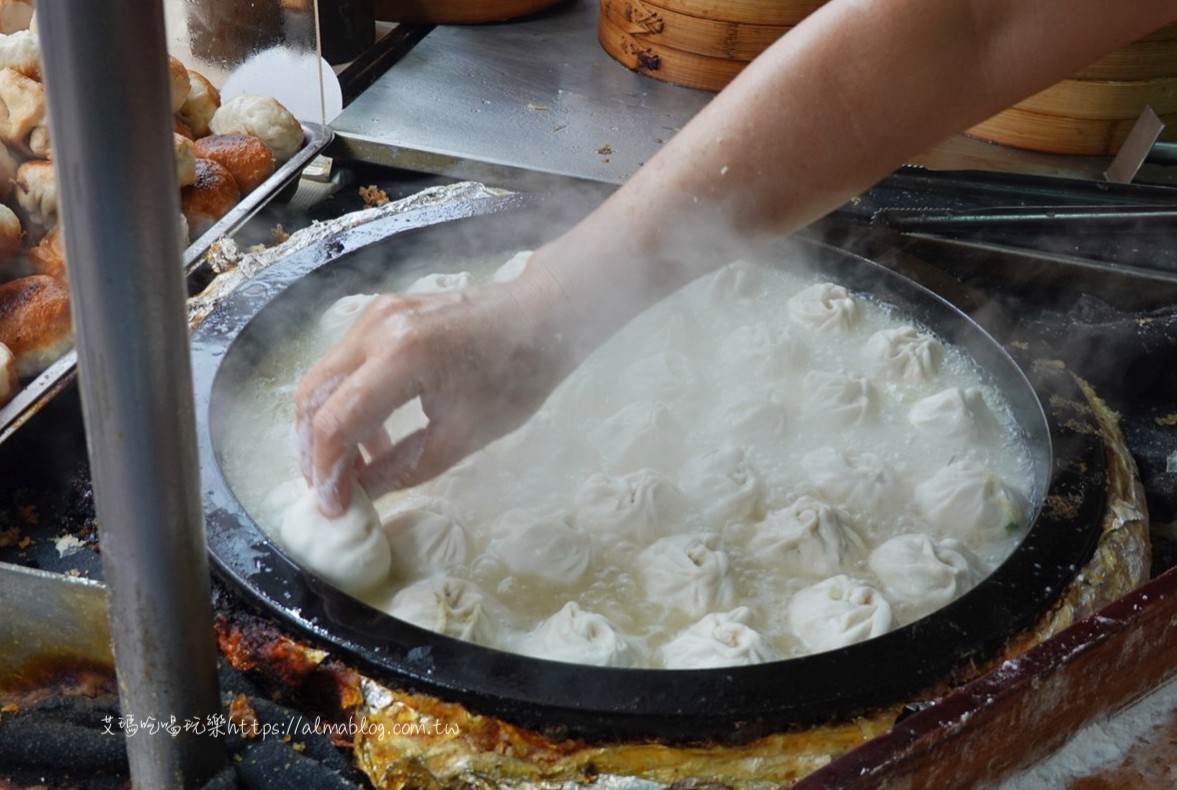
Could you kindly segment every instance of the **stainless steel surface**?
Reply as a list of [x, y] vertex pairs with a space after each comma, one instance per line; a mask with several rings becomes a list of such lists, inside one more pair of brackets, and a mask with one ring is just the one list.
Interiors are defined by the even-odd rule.
[[[191, 273], [200, 267], [208, 250], [215, 241], [226, 236], [230, 236], [238, 230], [308, 166], [331, 140], [331, 130], [318, 124], [303, 122], [303, 127], [306, 140], [304, 147], [243, 199], [224, 217], [185, 249], [183, 256], [184, 272]], [[46, 403], [74, 381], [76, 375], [77, 353], [71, 350], [19, 390], [12, 400], [0, 408], [0, 444], [39, 410]]]
[[1148, 157], [1151, 150], [1165, 128], [1165, 124], [1152, 108], [1146, 106], [1117, 154], [1104, 174], [1108, 182], [1125, 184], [1131, 182]]
[[[71, 269], [71, 301], [78, 338], [79, 373], [96, 508], [101, 527], [102, 570], [110, 591], [110, 612], [122, 713], [137, 721], [187, 722], [220, 712], [196, 442], [192, 383], [185, 318], [185, 291], [177, 217], [180, 206], [175, 174], [163, 9], [160, 1], [117, 0], [100, 4], [47, 0], [38, 4], [41, 44], [66, 244], [80, 264]], [[126, 743], [133, 783], [141, 787], [189, 787], [205, 782], [225, 764], [224, 742], [192, 732], [140, 729]], [[95, 91], [93, 74], [118, 75], [118, 91]]]
[[[554, 179], [572, 178], [615, 184], [621, 183], [709, 101], [711, 93], [671, 85], [629, 71], [604, 52], [597, 39], [598, 0], [572, 0], [539, 17], [498, 25], [437, 27], [352, 102], [335, 121], [337, 155], [418, 171], [508, 186], [546, 186]], [[972, 169], [1101, 180], [1108, 158], [1059, 156], [1013, 149], [957, 135], [911, 161], [935, 169]], [[1139, 177], [1154, 183], [1177, 184], [1175, 169], [1148, 164]]]
[[596, 35], [597, 1], [581, 0], [559, 5], [550, 13], [522, 21], [498, 25], [437, 27], [343, 111], [334, 124], [341, 150], [352, 157], [409, 169], [499, 184], [514, 183], [543, 174], [620, 184], [712, 98], [710, 93], [664, 84], [625, 69], [601, 49]]
[[113, 665], [110, 629], [107, 617], [107, 590], [102, 583], [0, 562], [0, 598], [4, 603], [4, 616], [0, 620], [0, 680], [16, 677], [33, 661], [48, 656], [65, 656]]

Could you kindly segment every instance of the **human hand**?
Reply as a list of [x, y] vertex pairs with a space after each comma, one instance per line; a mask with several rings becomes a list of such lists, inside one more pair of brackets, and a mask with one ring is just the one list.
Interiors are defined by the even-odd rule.
[[[300, 464], [325, 516], [339, 515], [349, 503], [348, 471], [354, 470], [356, 478], [372, 497], [429, 480], [489, 442], [512, 431], [533, 414], [573, 365], [553, 321], [557, 297], [524, 276], [509, 283], [483, 285], [457, 292], [417, 295], [385, 294], [374, 300], [345, 337], [299, 383], [294, 400]], [[383, 424], [394, 410], [418, 396], [429, 422], [427, 426], [394, 443]]]

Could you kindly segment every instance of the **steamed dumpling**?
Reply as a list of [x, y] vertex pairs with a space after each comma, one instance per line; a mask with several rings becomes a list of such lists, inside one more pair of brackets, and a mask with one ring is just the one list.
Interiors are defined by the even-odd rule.
[[980, 575], [980, 560], [960, 542], [952, 538], [936, 541], [924, 534], [902, 534], [891, 538], [872, 551], [868, 559], [868, 565], [880, 582], [887, 597], [898, 607], [906, 610], [915, 618], [928, 613], [956, 599], [976, 584]]
[[357, 294], [343, 297], [334, 302], [320, 317], [319, 325], [320, 331], [330, 344], [334, 344], [343, 338], [370, 304], [377, 298], [377, 294]]
[[821, 371], [814, 370], [806, 374], [802, 381], [802, 408], [805, 414], [827, 420], [833, 425], [844, 427], [861, 424], [869, 419], [876, 411], [877, 394], [872, 384], [864, 377], [846, 373]]
[[776, 660], [777, 656], [772, 648], [759, 632], [747, 625], [750, 612], [747, 607], [739, 607], [729, 612], [710, 613], [682, 632], [661, 649], [662, 664], [669, 669], [695, 669], [751, 665]]
[[735, 601], [735, 588], [728, 574], [729, 564], [728, 554], [714, 547], [717, 542], [713, 535], [692, 535], [688, 534], [662, 538], [640, 553], [636, 565], [649, 599], [658, 602], [668, 609], [680, 611], [692, 617], [700, 617], [707, 613], [732, 606]]
[[826, 447], [806, 454], [802, 460], [802, 467], [817, 491], [828, 500], [856, 510], [873, 513], [893, 513], [903, 508], [908, 498], [907, 488], [893, 469], [877, 456], [870, 452], [841, 451]]
[[634, 384], [636, 396], [645, 400], [674, 405], [687, 401], [704, 402], [703, 392], [706, 382], [696, 362], [683, 353], [672, 350], [663, 350], [636, 362], [626, 371], [625, 378]]
[[790, 320], [803, 327], [820, 332], [846, 332], [854, 328], [861, 319], [860, 309], [857, 302], [844, 287], [827, 282], [815, 284], [802, 290], [788, 300], [787, 307]]
[[827, 504], [810, 496], [802, 496], [785, 508], [770, 512], [761, 523], [756, 526], [748, 545], [749, 555], [754, 562], [779, 568], [791, 575], [822, 578], [837, 574], [857, 560], [865, 552], [865, 545], [861, 535]]
[[536, 577], [551, 583], [570, 584], [584, 576], [592, 559], [591, 537], [584, 528], [575, 523], [567, 513], [542, 514], [517, 508], [504, 514], [496, 526], [497, 537], [488, 548], [512, 573]]
[[675, 529], [681, 522], [687, 510], [687, 501], [682, 491], [666, 477], [652, 470], [644, 469], [621, 477], [610, 476], [598, 473], [591, 476], [579, 489], [574, 500], [578, 519], [594, 534], [607, 536], [608, 540], [647, 544], [659, 535]]
[[467, 556], [467, 537], [454, 507], [447, 501], [431, 497], [414, 497], [398, 502], [396, 507], [382, 516], [382, 528], [392, 551], [392, 569], [398, 576], [407, 577], [429, 575], [464, 563]]
[[517, 252], [497, 269], [492, 276], [492, 280], [497, 283], [503, 283], [512, 281], [522, 274], [533, 252], [529, 250]]
[[409, 295], [439, 293], [460, 290], [468, 287], [472, 282], [472, 277], [469, 271], [451, 274], [445, 273], [435, 273], [423, 276], [415, 281], [406, 288], [404, 293]]
[[643, 401], [631, 404], [605, 419], [590, 433], [590, 442], [604, 461], [606, 470], [618, 473], [628, 473], [643, 468], [666, 469], [678, 467], [683, 450], [683, 427], [664, 403]]
[[731, 522], [747, 519], [757, 510], [764, 494], [764, 487], [758, 474], [741, 448], [726, 447], [708, 451], [687, 461], [679, 473], [680, 487], [692, 500], [705, 525], [718, 528]]
[[915, 501], [930, 523], [940, 528], [948, 535], [961, 536], [992, 530], [1017, 529], [1023, 524], [1024, 516], [1019, 496], [1005, 485], [999, 477], [972, 462], [959, 462], [942, 468], [915, 488]]
[[485, 644], [493, 644], [498, 628], [487, 610], [489, 601], [477, 586], [466, 580], [450, 577], [432, 577], [405, 587], [395, 594], [384, 609], [390, 615], [428, 630], [455, 638]]
[[788, 608], [788, 621], [794, 632], [811, 652], [822, 652], [843, 647], [888, 633], [895, 624], [891, 607], [879, 589], [846, 575], [838, 575], [799, 590], [791, 599]]
[[391, 550], [379, 526], [379, 518], [367, 494], [359, 485], [353, 484], [349, 506], [339, 517], [329, 518], [320, 513], [317, 495], [307, 487], [286, 510], [279, 533], [280, 542], [297, 562], [345, 592], [354, 594], [373, 587], [387, 578], [391, 565]]
[[976, 442], [989, 429], [996, 426], [996, 420], [978, 389], [952, 387], [917, 401], [908, 412], [908, 419], [917, 430], [935, 439], [945, 439], [962, 444]]
[[737, 261], [723, 267], [713, 274], [706, 282], [708, 298], [711, 303], [726, 304], [733, 300], [742, 300], [753, 299], [762, 292], [764, 281], [763, 273], [756, 265], [743, 261]]
[[520, 650], [523, 654], [554, 661], [599, 666], [630, 667], [639, 660], [638, 652], [605, 616], [583, 609], [575, 602], [568, 602], [557, 612], [542, 622], [521, 641]]
[[721, 351], [723, 355], [752, 370], [764, 381], [778, 381], [805, 369], [809, 362], [810, 356], [808, 347], [787, 330], [783, 330], [764, 322], [741, 324], [723, 340]]
[[914, 327], [904, 326], [899, 328], [879, 330], [870, 337], [863, 348], [863, 356], [890, 377], [911, 380], [927, 380], [933, 377], [938, 370], [944, 355], [943, 345], [935, 338], [930, 335], [918, 332]]
[[746, 392], [737, 396], [723, 406], [718, 420], [725, 433], [733, 440], [742, 444], [760, 448], [769, 447], [782, 441], [787, 432], [788, 419], [784, 405], [772, 393], [756, 392]]

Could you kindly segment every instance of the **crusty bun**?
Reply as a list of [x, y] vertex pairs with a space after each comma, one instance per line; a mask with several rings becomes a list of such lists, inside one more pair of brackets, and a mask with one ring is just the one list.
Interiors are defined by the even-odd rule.
[[240, 198], [240, 191], [236, 182], [231, 173], [223, 166], [212, 160], [197, 158], [195, 162], [195, 179], [193, 184], [181, 189], [181, 205], [182, 211], [188, 222], [190, 235], [194, 238], [198, 237], [236, 205]]
[[17, 168], [15, 182], [17, 201], [30, 220], [43, 228], [49, 229], [58, 223], [58, 208], [56, 176], [52, 162], [45, 160], [32, 160], [23, 163]]
[[44, 127], [46, 118], [46, 100], [43, 86], [39, 82], [28, 77], [13, 68], [0, 68], [0, 140], [21, 149], [27, 148], [29, 135], [37, 127]]
[[0, 145], [0, 200], [6, 200], [12, 193], [15, 187], [15, 179], [19, 163], [13, 156], [7, 146]]
[[270, 147], [277, 163], [287, 162], [302, 146], [304, 137], [301, 125], [285, 107], [272, 97], [244, 94], [232, 98], [222, 104], [211, 119], [210, 128], [214, 134], [247, 134], [257, 136]]
[[19, 218], [8, 206], [0, 203], [0, 261], [8, 260], [19, 253], [22, 247], [24, 234]]
[[182, 121], [179, 116], [174, 116], [174, 133], [184, 137], [190, 140], [195, 140], [195, 135], [189, 126]]
[[170, 85], [170, 91], [173, 114], [177, 113], [186, 101], [190, 89], [187, 70], [183, 63], [173, 56], [168, 55], [168, 62]]
[[46, 368], [73, 346], [74, 338], [70, 315], [68, 290], [53, 278], [43, 275], [31, 275], [0, 285], [0, 342], [7, 346], [15, 356], [16, 373], [21, 379], [34, 376]]
[[41, 66], [39, 41], [36, 34], [26, 30], [22, 30], [11, 34], [0, 36], [0, 68], [9, 67], [30, 78], [36, 80], [41, 80]]
[[30, 249], [28, 254], [30, 262], [35, 273], [52, 277], [59, 282], [68, 283], [68, 278], [62, 226], [58, 225], [49, 231], [38, 244]]
[[274, 157], [269, 147], [257, 137], [243, 134], [214, 134], [199, 139], [194, 143], [195, 156], [216, 161], [228, 169], [237, 182], [242, 194], [249, 193], [273, 173], [275, 166]]
[[195, 163], [196, 155], [193, 140], [174, 132], [174, 146], [177, 180], [180, 187], [185, 187], [194, 183], [196, 177], [195, 170]]
[[190, 89], [186, 100], [178, 112], [180, 119], [191, 128], [195, 137], [203, 137], [210, 133], [209, 123], [220, 105], [220, 95], [215, 86], [200, 73], [190, 70], [188, 74]]
[[11, 34], [30, 29], [30, 27], [34, 11], [34, 4], [32, 0], [0, 0], [0, 34]]
[[0, 342], [0, 406], [4, 405], [13, 398], [18, 388], [18, 378], [16, 372], [15, 356], [6, 345]]

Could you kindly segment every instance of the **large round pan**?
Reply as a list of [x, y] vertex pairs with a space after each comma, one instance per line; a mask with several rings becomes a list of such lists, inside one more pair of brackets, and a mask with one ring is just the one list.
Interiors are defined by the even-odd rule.
[[251, 371], [289, 319], [319, 313], [341, 294], [361, 291], [380, 272], [432, 254], [431, 270], [440, 270], [439, 259], [523, 249], [539, 244], [559, 227], [550, 214], [551, 202], [514, 196], [418, 210], [345, 231], [290, 256], [235, 292], [195, 331], [193, 360], [209, 546], [216, 571], [264, 610], [336, 651], [361, 669], [389, 683], [433, 694], [521, 724], [593, 738], [655, 737], [670, 740], [737, 740], [795, 725], [817, 723], [905, 699], [1000, 649], [1010, 636], [1033, 623], [1092, 554], [1105, 506], [1106, 462], [1098, 430], [1069, 376], [1015, 360], [985, 331], [937, 295], [869, 261], [823, 244], [795, 241], [798, 252], [837, 281], [901, 306], [943, 337], [968, 349], [1009, 400], [1034, 452], [1035, 518], [1018, 548], [991, 576], [947, 607], [884, 636], [830, 652], [749, 667], [681, 671], [599, 668], [539, 660], [462, 642], [397, 620], [344, 594], [294, 565], [251, 520], [222, 474], [218, 450], [227, 406], [250, 383]]

